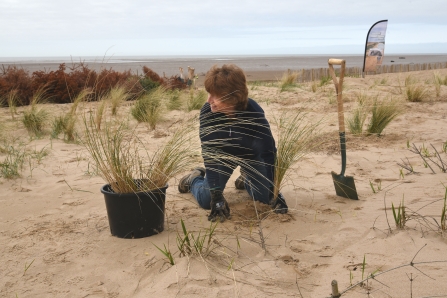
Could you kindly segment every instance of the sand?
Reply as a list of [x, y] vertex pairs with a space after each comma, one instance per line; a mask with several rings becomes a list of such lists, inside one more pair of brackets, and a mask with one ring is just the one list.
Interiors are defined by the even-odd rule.
[[[447, 184], [447, 175], [432, 163], [434, 174], [419, 156], [409, 151], [407, 144], [426, 147], [433, 154], [432, 144], [447, 163], [447, 154], [441, 150], [447, 139], [447, 86], [441, 86], [440, 96], [436, 97], [431, 79], [434, 71], [388, 74], [363, 78], [346, 78], [344, 93], [346, 118], [357, 105], [356, 94], [363, 91], [371, 96], [390, 97], [402, 107], [403, 113], [386, 128], [381, 136], [356, 137], [348, 133], [346, 175], [354, 176], [359, 201], [336, 196], [330, 172], [340, 172], [337, 112], [333, 85], [320, 86], [314, 94], [309, 83], [280, 94], [278, 87], [267, 84], [250, 86], [250, 96], [261, 104], [270, 120], [281, 112], [306, 111], [312, 119], [326, 119], [322, 130], [326, 140], [322, 146], [310, 153], [291, 169], [286, 186], [282, 191], [289, 206], [289, 213], [285, 215], [270, 214], [268, 205], [256, 204], [258, 210], [267, 214], [260, 220], [256, 219], [255, 206], [245, 192], [234, 188], [237, 172], [232, 176], [225, 192], [233, 215], [232, 219], [217, 225], [212, 252], [207, 255], [179, 256], [176, 243], [177, 233], [181, 231], [180, 219], [193, 234], [208, 228], [207, 211], [198, 207], [191, 194], [178, 194], [177, 185], [181, 175], [171, 180], [167, 192], [165, 230], [157, 235], [140, 239], [122, 239], [111, 236], [103, 196], [98, 189], [106, 183], [95, 174], [87, 152], [81, 145], [45, 136], [39, 139], [31, 138], [19, 120], [12, 120], [7, 108], [0, 108], [3, 144], [14, 137], [16, 149], [22, 144], [34, 157], [24, 163], [22, 177], [10, 180], [0, 177], [0, 296], [9, 297], [330, 297], [331, 282], [336, 279], [343, 297], [447, 297], [447, 278], [446, 235], [437, 228], [435, 220], [439, 223]], [[171, 124], [199, 112], [170, 111], [159, 125], [156, 133], [141, 125], [137, 128], [141, 137], [155, 147], [164, 143]], [[397, 87], [410, 74], [429, 90], [430, 96], [423, 102], [407, 103]], [[390, 209], [392, 202], [396, 207], [403, 199], [409, 218], [404, 229], [397, 229]], [[154, 245], [170, 247], [176, 265], [170, 265]], [[46, 105], [53, 115], [68, 110], [70, 105]], [[118, 118], [128, 119], [130, 106], [120, 107]], [[416, 173], [411, 173], [396, 164], [408, 160]], [[351, 286], [372, 274], [376, 276], [345, 292]], [[137, 123], [129, 117], [129, 124], [132, 128]], [[40, 159], [39, 152], [49, 153]], [[446, 69], [437, 71], [447, 76]], [[2, 151], [0, 161], [7, 157]], [[19, 108], [19, 118], [25, 108]], [[190, 168], [200, 165], [199, 161]]]

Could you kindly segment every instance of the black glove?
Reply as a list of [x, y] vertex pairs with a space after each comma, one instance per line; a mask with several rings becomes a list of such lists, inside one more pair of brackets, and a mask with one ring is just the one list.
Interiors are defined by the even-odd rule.
[[220, 222], [224, 222], [226, 218], [230, 218], [230, 209], [226, 200], [225, 199], [221, 190], [211, 190], [211, 212], [209, 216], [208, 215], [208, 220], [213, 222], [216, 221], [217, 217], [221, 218], [220, 219]]
[[282, 214], [286, 214], [288, 211], [288, 207], [282, 194], [280, 193], [279, 193], [276, 199], [271, 201], [271, 206], [275, 213]]

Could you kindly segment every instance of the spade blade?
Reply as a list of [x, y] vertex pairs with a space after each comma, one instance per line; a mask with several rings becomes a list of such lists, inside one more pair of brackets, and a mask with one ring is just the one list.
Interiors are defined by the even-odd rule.
[[333, 172], [331, 172], [336, 192], [337, 195], [343, 197], [348, 198], [354, 200], [358, 200], [358, 197], [355, 185], [354, 178], [350, 176], [348, 176], [340, 175], [332, 171]]

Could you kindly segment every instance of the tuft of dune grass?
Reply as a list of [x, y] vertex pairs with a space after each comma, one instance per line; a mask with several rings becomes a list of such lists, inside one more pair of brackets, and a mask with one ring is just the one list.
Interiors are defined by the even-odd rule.
[[155, 129], [157, 124], [161, 121], [163, 113], [164, 107], [164, 101], [167, 96], [166, 91], [163, 87], [158, 87], [150, 92], [143, 94], [135, 103], [131, 110], [131, 115], [139, 122], [148, 123], [151, 129]]
[[282, 92], [290, 90], [297, 86], [297, 84], [296, 83], [299, 76], [299, 73], [297, 72], [293, 72], [290, 70], [289, 70], [285, 73], [284, 73], [280, 81], [279, 88], [280, 86], [280, 92]]
[[24, 111], [23, 115], [22, 122], [27, 130], [39, 137], [43, 132], [46, 124], [49, 118], [49, 113], [41, 104], [47, 101], [46, 95], [46, 88], [41, 88], [35, 93], [31, 99], [29, 107]]
[[129, 193], [141, 191], [148, 191], [164, 187], [170, 179], [187, 168], [195, 157], [197, 148], [191, 141], [197, 129], [193, 122], [184, 124], [176, 129], [167, 142], [152, 154], [147, 151], [144, 145], [137, 135], [135, 130], [130, 131], [123, 128], [123, 122], [116, 126], [106, 121], [102, 129], [97, 128], [94, 116], [90, 114], [83, 117], [84, 131], [83, 144], [89, 153], [101, 176], [111, 187], [115, 193]]
[[380, 101], [376, 99], [373, 103], [371, 109], [371, 117], [368, 124], [367, 129], [367, 134], [369, 135], [373, 134], [380, 135], [383, 131], [396, 117], [400, 115], [403, 111], [401, 107], [397, 102], [390, 99], [384, 101]]

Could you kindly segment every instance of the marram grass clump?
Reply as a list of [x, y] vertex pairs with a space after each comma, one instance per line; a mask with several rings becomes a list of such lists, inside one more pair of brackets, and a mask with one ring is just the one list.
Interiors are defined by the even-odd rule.
[[406, 99], [411, 102], [420, 102], [424, 100], [429, 97], [429, 92], [425, 86], [413, 84], [410, 84], [406, 86]]
[[347, 120], [348, 127], [351, 133], [355, 135], [361, 135], [363, 132], [363, 127], [368, 114], [368, 112], [366, 108], [362, 106], [358, 106], [352, 113], [352, 114]]
[[73, 100], [72, 104], [70, 108], [69, 112], [63, 115], [56, 116], [52, 121], [52, 125], [51, 138], [57, 138], [62, 132], [64, 135], [64, 140], [70, 142], [75, 141], [76, 130], [75, 129], [77, 121], [78, 116], [77, 114], [77, 110], [80, 104], [86, 100], [93, 92], [89, 89], [83, 89]]
[[101, 176], [111, 187], [115, 193], [128, 193], [152, 190], [165, 187], [170, 178], [185, 170], [196, 156], [198, 148], [191, 141], [197, 129], [194, 121], [189, 121], [176, 128], [175, 132], [168, 138], [167, 142], [154, 152], [148, 152], [142, 140], [138, 138], [135, 130], [125, 130], [122, 123], [114, 126], [112, 122], [105, 122], [102, 128], [98, 129], [93, 115], [89, 114], [83, 116], [84, 128], [83, 144], [88, 151]]
[[370, 95], [365, 91], [363, 91], [354, 93], [358, 106], [354, 109], [352, 113], [347, 119], [347, 125], [349, 130], [352, 134], [357, 135], [363, 134], [363, 130], [364, 124], [370, 111], [371, 110], [369, 106], [372, 102], [377, 101], [378, 97], [377, 95], [374, 97]]
[[31, 99], [30, 106], [24, 111], [23, 115], [22, 122], [27, 130], [32, 133], [38, 136], [42, 135], [44, 131], [44, 128], [49, 118], [49, 113], [41, 104], [46, 101], [45, 94], [45, 89], [40, 89], [35, 93]]
[[148, 123], [151, 129], [155, 129], [157, 124], [161, 121], [164, 109], [164, 103], [167, 97], [167, 91], [162, 87], [158, 87], [150, 92], [143, 94], [135, 103], [131, 110], [131, 115], [139, 122]]
[[287, 71], [287, 72], [283, 74], [283, 76], [280, 81], [280, 92], [282, 92], [290, 90], [297, 86], [297, 84], [296, 83], [299, 76], [299, 74], [298, 72], [294, 72], [290, 70]]
[[323, 119], [313, 122], [309, 118], [306, 113], [300, 112], [293, 113], [283, 113], [279, 118], [275, 118], [274, 121], [278, 129], [277, 144], [277, 150], [275, 162], [275, 169], [273, 185], [274, 185], [273, 194], [273, 198], [277, 198], [288, 172], [294, 164], [295, 164], [315, 148], [318, 147], [321, 142], [318, 137], [319, 128], [323, 121]]
[[373, 103], [371, 109], [371, 117], [368, 124], [367, 129], [367, 134], [370, 135], [374, 134], [379, 136], [387, 126], [398, 116], [403, 112], [402, 107], [397, 102], [390, 98], [390, 99], [382, 101], [376, 99]]
[[130, 96], [130, 95], [124, 86], [114, 86], [109, 92], [107, 96], [108, 100], [110, 101], [111, 111], [111, 112], [114, 117], [117, 113], [119, 108], [123, 103], [127, 101]]

